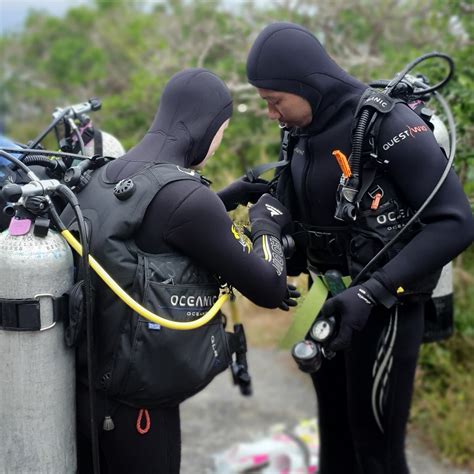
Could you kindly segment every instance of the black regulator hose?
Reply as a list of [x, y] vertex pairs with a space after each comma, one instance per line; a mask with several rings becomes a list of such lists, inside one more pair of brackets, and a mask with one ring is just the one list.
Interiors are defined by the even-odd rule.
[[44, 167], [49, 169], [53, 172], [64, 167], [65, 169], [65, 165], [61, 166], [60, 161], [56, 160], [50, 160], [44, 156], [34, 155], [30, 155], [23, 158], [23, 163], [27, 165], [35, 165]]
[[2, 156], [24, 171], [27, 176], [32, 180], [37, 178], [35, 174], [21, 161], [17, 158], [9, 153], [9, 151], [14, 152], [18, 152], [18, 149], [0, 149], [0, 156]]
[[432, 53], [427, 53], [417, 58], [411, 62], [393, 79], [389, 82], [385, 89], [384, 93], [391, 95], [391, 93], [395, 88], [403, 79], [414, 67], [427, 59], [432, 58], [439, 58], [443, 59], [447, 62], [449, 66], [449, 70], [447, 76], [441, 81], [433, 86], [423, 89], [423, 95], [433, 93], [437, 90], [444, 86], [452, 77], [454, 73], [454, 62], [452, 58], [448, 55], [444, 53], [436, 52], [430, 52]]
[[[90, 158], [84, 155], [64, 152], [58, 152], [47, 150], [42, 150], [29, 148], [23, 149], [2, 147], [0, 149], [9, 153], [23, 153], [22, 157], [23, 156], [32, 155], [37, 155], [52, 156], [66, 158], [72, 158], [80, 160], [85, 160]], [[17, 162], [14, 163], [17, 164]]]
[[449, 68], [448, 74], [443, 80], [431, 87], [423, 87], [424, 84], [420, 83], [420, 90], [413, 94], [422, 96], [432, 93], [440, 103], [444, 111], [447, 118], [450, 132], [450, 154], [445, 168], [438, 182], [424, 202], [407, 223], [365, 266], [352, 281], [351, 286], [357, 285], [373, 266], [394, 244], [398, 242], [405, 233], [417, 220], [426, 207], [428, 206], [443, 184], [446, 179], [454, 160], [456, 145], [456, 129], [453, 115], [445, 99], [436, 91], [445, 85], [451, 79], [454, 72], [454, 63], [451, 57], [443, 53], [435, 52], [422, 55], [411, 62], [392, 80], [386, 86], [384, 92], [390, 96], [397, 86], [414, 67], [424, 61], [430, 58], [441, 58], [448, 62]]
[[352, 153], [350, 159], [351, 172], [354, 176], [355, 183], [354, 184], [358, 186], [359, 182], [360, 170], [360, 166], [362, 153], [363, 143], [367, 127], [370, 120], [376, 113], [376, 112], [372, 115], [368, 109], [364, 109], [361, 113], [361, 115], [353, 135]]
[[[89, 245], [84, 218], [77, 198], [73, 191], [65, 185], [61, 184], [57, 189], [57, 193], [61, 195], [72, 207], [78, 223], [80, 240], [82, 246], [81, 263], [81, 267], [84, 284], [84, 306], [86, 317], [86, 329], [89, 394], [90, 424], [91, 443], [92, 445], [93, 474], [100, 474], [99, 442], [98, 437], [98, 430], [96, 420], [95, 398], [94, 383], [95, 379], [94, 352], [92, 301], [92, 292], [91, 275], [89, 263]], [[55, 223], [62, 232], [66, 228], [53, 204], [51, 204], [51, 214]]]

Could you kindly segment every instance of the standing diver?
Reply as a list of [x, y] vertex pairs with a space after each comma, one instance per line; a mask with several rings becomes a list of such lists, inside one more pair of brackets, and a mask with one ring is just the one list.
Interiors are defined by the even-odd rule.
[[[332, 153], [337, 150], [349, 158], [352, 150], [352, 126], [359, 101], [369, 87], [348, 74], [335, 63], [310, 31], [292, 23], [275, 23], [266, 27], [255, 40], [247, 60], [248, 79], [268, 105], [268, 116], [289, 132], [289, 142], [282, 145], [281, 156], [291, 162], [279, 175], [277, 196], [292, 214], [298, 251], [288, 265], [289, 274], [311, 271], [321, 274], [332, 268], [352, 277], [384, 246], [380, 239], [395, 234], [432, 191], [446, 166], [446, 158], [425, 122], [404, 103], [397, 103], [391, 112], [383, 116], [375, 145], [383, 168], [364, 195], [353, 226], [335, 218], [336, 194], [341, 178], [341, 170]], [[327, 300], [321, 311], [322, 316], [336, 315], [340, 327], [337, 335], [330, 343], [328, 349], [339, 352], [312, 376], [318, 399], [321, 444], [320, 457], [321, 474], [335, 473], [400, 474], [408, 472], [404, 449], [406, 425], [408, 417], [418, 354], [423, 334], [423, 300], [430, 295], [440, 268], [466, 248], [474, 239], [474, 222], [468, 201], [454, 171], [450, 170], [445, 182], [421, 215], [418, 223], [404, 240], [358, 284]], [[371, 216], [376, 216], [375, 228], [369, 225]]]
[[[281, 229], [291, 220], [287, 211], [276, 199], [265, 193], [249, 211], [253, 248], [251, 252], [236, 231], [219, 197], [209, 189], [209, 182], [196, 171], [212, 156], [219, 145], [232, 113], [232, 99], [227, 87], [216, 75], [204, 69], [186, 69], [173, 76], [165, 86], [155, 118], [149, 130], [140, 142], [123, 156], [96, 171], [88, 185], [78, 196], [90, 233], [91, 253], [119, 283], [121, 287], [146, 307], [162, 316], [179, 321], [190, 321], [207, 312], [217, 298], [220, 285], [225, 284], [234, 287], [256, 304], [270, 308], [292, 304], [287, 288], [285, 263], [281, 243]], [[179, 403], [206, 386], [216, 374], [228, 367], [228, 348], [224, 338], [222, 318], [220, 314], [204, 326], [194, 331], [175, 331], [142, 319], [120, 300], [100, 280], [95, 282], [95, 354], [96, 378], [93, 388], [88, 387], [84, 341], [80, 343], [77, 361], [77, 387], [79, 472], [92, 473], [89, 434], [88, 391], [95, 390], [102, 470], [106, 473], [178, 473], [180, 464], [180, 428]], [[201, 364], [208, 364], [210, 372], [203, 379], [197, 379]], [[189, 362], [195, 365], [196, 372], [182, 372]]]

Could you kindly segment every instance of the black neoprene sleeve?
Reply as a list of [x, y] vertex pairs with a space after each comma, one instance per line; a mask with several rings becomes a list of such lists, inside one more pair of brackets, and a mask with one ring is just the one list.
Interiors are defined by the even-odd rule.
[[280, 247], [274, 242], [266, 241], [265, 252], [263, 239], [258, 239], [251, 253], [238, 234], [222, 203], [215, 193], [205, 186], [188, 182], [176, 182], [169, 185], [159, 193], [149, 208], [137, 242], [142, 250], [155, 253], [160, 252], [159, 244], [161, 239], [170, 247], [191, 257], [204, 268], [219, 275], [223, 281], [231, 285], [256, 304], [265, 307], [273, 308], [278, 306], [286, 294], [287, 287], [285, 266], [281, 263]]
[[[467, 247], [474, 240], [474, 222], [469, 204], [455, 171], [451, 170], [444, 184], [421, 216], [424, 227], [403, 249], [398, 255], [393, 258], [377, 273], [386, 286], [394, 290], [400, 286], [406, 285], [438, 269]], [[411, 112], [406, 106], [400, 105], [381, 126], [379, 138], [379, 152], [382, 159], [388, 161], [387, 171], [403, 197], [413, 210], [418, 209], [435, 186], [446, 167], [447, 160], [433, 136], [422, 119]]]

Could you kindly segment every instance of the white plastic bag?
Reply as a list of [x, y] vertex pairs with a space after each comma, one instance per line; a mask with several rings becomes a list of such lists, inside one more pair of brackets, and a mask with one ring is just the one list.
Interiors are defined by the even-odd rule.
[[236, 443], [226, 450], [213, 456], [214, 460], [214, 474], [243, 474], [247, 472], [267, 474], [315, 474], [318, 470], [319, 437], [316, 419], [302, 421], [291, 431], [285, 430], [284, 426], [278, 425], [270, 428], [268, 436], [249, 442]]

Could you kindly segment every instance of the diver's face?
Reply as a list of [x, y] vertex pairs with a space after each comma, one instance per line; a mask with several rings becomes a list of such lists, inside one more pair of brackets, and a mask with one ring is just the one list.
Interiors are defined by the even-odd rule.
[[230, 119], [227, 119], [221, 126], [216, 133], [211, 143], [207, 154], [205, 158], [198, 164], [193, 168], [201, 169], [208, 160], [215, 152], [221, 144], [224, 134], [225, 129], [229, 126]]
[[267, 102], [268, 110], [268, 117], [272, 120], [278, 120], [281, 125], [286, 124], [287, 128], [296, 127], [302, 128], [308, 126], [313, 119], [311, 106], [308, 101], [300, 96], [291, 93], [265, 89], [257, 88], [259, 95]]

